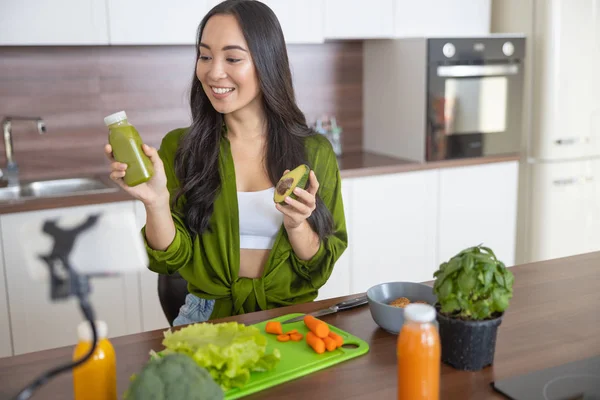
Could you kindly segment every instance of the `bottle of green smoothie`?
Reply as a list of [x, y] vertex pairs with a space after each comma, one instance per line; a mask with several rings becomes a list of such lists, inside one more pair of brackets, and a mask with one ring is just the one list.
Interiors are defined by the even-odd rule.
[[152, 162], [142, 149], [142, 140], [137, 130], [128, 121], [125, 111], [119, 111], [104, 118], [104, 123], [109, 129], [109, 143], [112, 147], [114, 157], [116, 161], [127, 164], [127, 169], [124, 178], [124, 182], [129, 186], [134, 186], [146, 182], [153, 176], [154, 172]]

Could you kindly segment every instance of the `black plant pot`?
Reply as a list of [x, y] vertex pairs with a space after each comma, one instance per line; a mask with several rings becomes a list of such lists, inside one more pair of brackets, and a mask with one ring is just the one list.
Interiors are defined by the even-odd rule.
[[487, 366], [493, 364], [497, 334], [497, 330], [502, 320], [503, 314], [494, 319], [478, 321], [472, 321], [450, 318], [442, 314], [438, 309], [437, 316], [441, 345], [441, 352], [442, 362], [460, 370], [475, 371], [480, 370]]

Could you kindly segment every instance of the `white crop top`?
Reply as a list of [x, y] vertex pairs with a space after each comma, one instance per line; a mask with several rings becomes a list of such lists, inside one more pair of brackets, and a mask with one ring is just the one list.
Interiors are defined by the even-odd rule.
[[238, 200], [239, 218], [240, 248], [249, 249], [271, 249], [283, 221], [283, 214], [276, 208], [273, 199], [274, 187], [265, 190], [253, 192], [237, 192]]

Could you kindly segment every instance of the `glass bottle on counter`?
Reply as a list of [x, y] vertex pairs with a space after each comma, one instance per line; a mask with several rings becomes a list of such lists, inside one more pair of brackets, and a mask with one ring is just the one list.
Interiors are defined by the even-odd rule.
[[113, 155], [116, 161], [127, 164], [127, 168], [123, 180], [129, 186], [135, 186], [148, 181], [154, 175], [154, 171], [152, 163], [148, 156], [143, 151], [142, 146], [143, 142], [136, 128], [128, 122], [126, 112], [120, 111], [104, 118], [104, 123], [109, 129], [109, 134], [108, 139], [113, 151]]
[[433, 306], [426, 304], [408, 304], [404, 310], [404, 323], [398, 337], [397, 344], [397, 360], [398, 364], [397, 375], [398, 385], [397, 396], [398, 400], [439, 400], [441, 357], [441, 346], [437, 328], [434, 324], [436, 317], [436, 311]]
[[[74, 400], [117, 400], [116, 369], [116, 358], [114, 349], [107, 337], [107, 324], [103, 321], [96, 321], [97, 341], [97, 345], [93, 353], [88, 360], [73, 369]], [[77, 327], [77, 332], [79, 341], [74, 351], [73, 356], [74, 361], [82, 358], [87, 354], [92, 344], [93, 338], [91, 327], [89, 321], [84, 321]]]

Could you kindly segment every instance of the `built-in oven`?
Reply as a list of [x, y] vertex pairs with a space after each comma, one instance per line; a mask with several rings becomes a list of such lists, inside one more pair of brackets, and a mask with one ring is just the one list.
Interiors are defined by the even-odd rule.
[[485, 38], [457, 38], [453, 39], [431, 38], [427, 40], [427, 94], [426, 117], [426, 160], [430, 161], [484, 156], [518, 152], [521, 144], [524, 72], [525, 37], [487, 37]]

